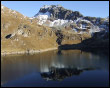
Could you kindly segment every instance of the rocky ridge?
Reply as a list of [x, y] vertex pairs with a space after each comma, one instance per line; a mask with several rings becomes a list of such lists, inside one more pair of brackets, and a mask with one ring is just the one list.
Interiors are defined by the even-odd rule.
[[47, 6], [49, 5], [43, 5], [45, 6], [41, 7], [39, 11], [33, 18], [37, 18], [39, 20], [38, 23], [38, 24], [43, 25], [45, 25], [51, 27], [62, 27], [60, 28], [64, 27], [62, 28], [66, 27], [70, 27], [73, 31], [81, 33], [86, 31], [87, 32], [91, 33], [98, 32], [103, 30], [108, 31], [109, 29], [109, 19], [107, 18], [99, 18], [95, 17], [83, 16], [80, 12], [76, 11], [74, 11], [66, 9], [60, 5], [53, 5]]

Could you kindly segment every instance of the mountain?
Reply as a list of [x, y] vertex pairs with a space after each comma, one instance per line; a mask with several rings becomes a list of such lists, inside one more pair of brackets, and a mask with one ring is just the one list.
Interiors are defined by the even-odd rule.
[[59, 5], [51, 5], [49, 6], [45, 5], [41, 8], [40, 9], [39, 13], [36, 14], [35, 17], [42, 14], [48, 14], [48, 16], [49, 16], [51, 20], [59, 19], [70, 20], [74, 20], [80, 17], [82, 17], [84, 16], [77, 11], [74, 12], [70, 10], [68, 10], [63, 7]]
[[[83, 16], [80, 12], [76, 11], [73, 11], [66, 9], [63, 7], [59, 5], [52, 5], [48, 6], [46, 5], [40, 8], [39, 12], [33, 17], [29, 18], [14, 10], [8, 8], [3, 5], [1, 5], [1, 51], [3, 54], [22, 53], [29, 53], [34, 52], [47, 51], [53, 49], [57, 49], [59, 45], [60, 46], [68, 44], [77, 44], [81, 43], [85, 44], [89, 41], [88, 40], [91, 42], [89, 43], [99, 40], [101, 45], [101, 43], [105, 38], [106, 36], [106, 42], [104, 41], [103, 43], [107, 43], [108, 45], [109, 37], [109, 17], [105, 18], [100, 18]], [[95, 37], [97, 32], [97, 40], [89, 40], [89, 39], [94, 38], [94, 35]], [[86, 43], [83, 41], [86, 41], [87, 39], [87, 42]]]
[[51, 30], [51, 28], [43, 26], [38, 25], [33, 23], [31, 23], [30, 18], [27, 17], [23, 15], [18, 12], [8, 8], [2, 5], [1, 8], [1, 53], [5, 54], [8, 53], [8, 54], [13, 53], [24, 53], [35, 52], [35, 51], [37, 52], [42, 51], [47, 49], [50, 50], [48, 49], [53, 49], [57, 47], [59, 45], [56, 42], [57, 37], [56, 36], [53, 32], [53, 30]]
[[109, 29], [109, 20], [106, 18], [99, 18], [95, 17], [83, 16], [80, 12], [76, 11], [74, 11], [66, 9], [60, 5], [53, 5], [47, 6], [49, 5], [44, 5], [44, 6], [40, 8], [39, 12], [36, 14], [35, 15], [33, 18], [37, 18], [38, 20], [38, 24], [43, 25], [45, 25], [51, 27], [68, 27], [68, 26], [72, 28], [70, 29], [76, 32], [80, 32], [79, 31], [81, 32], [79, 33], [86, 32], [88, 31], [89, 33], [98, 32], [104, 30], [108, 31]]
[[[54, 30], [56, 29], [58, 30], [56, 34], [58, 34], [58, 44], [64, 45], [67, 44], [77, 44], [82, 42], [82, 41], [87, 39], [88, 40], [86, 41], [87, 43], [89, 38], [89, 44], [87, 44], [89, 47], [94, 47], [94, 46], [98, 47], [99, 46], [100, 48], [101, 44], [100, 46], [101, 42], [103, 45], [108, 47], [109, 41], [109, 15], [107, 18], [91, 17], [87, 16], [83, 16], [80, 12], [76, 11], [74, 11], [66, 9], [60, 5], [44, 5], [44, 6], [40, 8], [39, 12], [32, 18], [34, 19], [38, 19], [38, 22], [36, 22], [40, 25], [44, 25], [50, 27]], [[86, 47], [86, 44], [84, 44], [83, 43], [83, 47], [85, 45]], [[97, 35], [99, 37], [96, 37], [96, 33]], [[106, 38], [104, 37], [107, 36]]]

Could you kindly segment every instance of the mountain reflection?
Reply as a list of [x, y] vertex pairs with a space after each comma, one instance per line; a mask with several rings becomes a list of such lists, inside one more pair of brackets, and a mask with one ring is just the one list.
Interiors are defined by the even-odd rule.
[[51, 67], [49, 72], [47, 72], [41, 73], [41, 75], [44, 79], [49, 80], [59, 80], [60, 81], [64, 79], [65, 78], [70, 77], [74, 75], [77, 76], [81, 74], [84, 70], [93, 70], [93, 68], [82, 69], [74, 68], [57, 68]]
[[109, 59], [105, 56], [95, 55], [89, 52], [82, 52], [79, 50], [68, 50], [66, 51], [51, 51], [37, 54], [29, 55], [12, 55], [2, 56], [1, 63], [1, 83], [3, 84], [9, 82], [9, 81], [19, 79], [27, 75], [34, 73], [40, 73], [40, 74], [43, 79], [50, 80], [63, 80], [65, 78], [73, 76], [77, 76], [81, 74], [81, 73], [85, 71], [99, 69], [108, 70], [109, 62], [108, 64]]

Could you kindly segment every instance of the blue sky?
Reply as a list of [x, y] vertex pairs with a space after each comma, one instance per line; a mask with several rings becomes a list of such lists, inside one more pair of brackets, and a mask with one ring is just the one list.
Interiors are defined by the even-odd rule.
[[81, 13], [85, 16], [100, 17], [105, 17], [109, 16], [109, 1], [2, 1], [1, 3], [7, 7], [17, 11], [21, 13], [26, 16], [31, 17], [35, 15], [43, 5], [58, 5], [58, 4], [63, 6], [65, 8], [75, 11], [80, 11], [80, 13]]

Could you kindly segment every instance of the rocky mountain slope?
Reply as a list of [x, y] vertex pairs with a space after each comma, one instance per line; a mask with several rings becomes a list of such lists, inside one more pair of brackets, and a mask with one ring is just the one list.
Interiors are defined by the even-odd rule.
[[38, 24], [43, 25], [45, 25], [51, 27], [61, 27], [59, 28], [66, 27], [64, 28], [68, 27], [72, 28], [70, 29], [76, 32], [82, 33], [83, 32], [90, 32], [88, 33], [98, 32], [102, 30], [104, 30], [108, 31], [109, 27], [109, 19], [107, 18], [99, 18], [93, 17], [83, 16], [80, 12], [76, 11], [74, 11], [66, 9], [63, 7], [59, 5], [53, 5], [47, 6], [49, 5], [43, 5], [45, 6], [41, 7], [39, 11], [33, 18], [37, 18], [38, 20]]
[[[58, 30], [56, 34], [58, 34], [58, 36], [57, 36], [59, 40], [58, 39], [58, 44], [62, 45], [69, 44], [76, 44], [80, 43], [84, 46], [86, 47], [88, 44], [88, 47], [101, 47], [101, 43], [103, 47], [108, 47], [109, 45], [109, 17], [105, 18], [94, 17], [84, 16], [79, 12], [78, 11], [74, 11], [66, 9], [60, 5], [49, 5], [51, 6], [44, 5], [44, 6], [40, 8], [39, 12], [33, 17], [33, 19], [37, 18], [38, 19], [38, 23], [39, 25], [43, 25], [51, 27], [54, 31], [56, 29]], [[96, 35], [97, 33], [97, 37]], [[105, 37], [106, 35], [106, 39]], [[85, 40], [87, 41], [84, 41]]]
[[109, 40], [109, 36], [108, 34], [109, 32], [109, 17], [107, 18], [86, 17], [81, 14], [81, 13], [77, 11], [73, 11], [66, 9], [59, 5], [43, 6], [45, 7], [40, 8], [40, 10], [34, 17], [30, 18], [23, 15], [16, 11], [10, 9], [2, 5], [1, 6], [1, 52], [4, 53], [22, 53], [39, 52], [44, 50], [48, 50], [58, 48], [58, 45], [73, 44], [78, 44], [95, 36], [93, 35], [96, 33], [102, 33], [101, 34], [103, 36], [101, 37], [100, 36], [100, 34], [98, 36], [99, 36], [101, 40], [101, 41], [105, 39], [106, 38], [102, 38], [103, 37], [107, 35], [108, 35], [107, 38], [106, 36], [107, 41]]
[[47, 49], [56, 48], [58, 46], [56, 42], [57, 37], [56, 36], [51, 29], [51, 28], [43, 26], [38, 25], [30, 22], [30, 21], [28, 17], [26, 17], [18, 12], [10, 9], [2, 5], [1, 8], [1, 52], [4, 53], [21, 53], [25, 52], [29, 53], [30, 52], [34, 52], [35, 50], [39, 51]]

